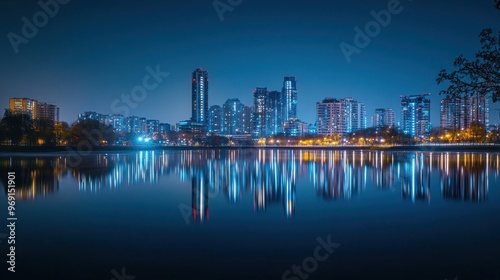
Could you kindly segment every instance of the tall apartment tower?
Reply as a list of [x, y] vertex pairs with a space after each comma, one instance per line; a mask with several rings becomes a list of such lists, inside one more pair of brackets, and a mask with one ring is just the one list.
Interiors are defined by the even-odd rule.
[[430, 112], [430, 100], [429, 98], [430, 94], [421, 94], [423, 95], [401, 96], [402, 113], [401, 124], [402, 132], [412, 137], [423, 137], [429, 134], [431, 129]]
[[373, 117], [372, 122], [372, 126], [377, 128], [384, 127], [390, 127], [395, 126], [395, 115], [394, 111], [390, 108], [379, 108], [375, 110], [375, 114]]
[[192, 74], [192, 116], [191, 121], [195, 123], [203, 124], [203, 126], [208, 126], [208, 84], [209, 86], [208, 72], [198, 67]]
[[288, 76], [284, 78], [282, 93], [282, 99], [281, 97], [283, 109], [282, 115], [283, 114], [282, 122], [286, 122], [290, 119], [297, 119], [297, 92], [298, 94], [296, 83], [296, 77]]

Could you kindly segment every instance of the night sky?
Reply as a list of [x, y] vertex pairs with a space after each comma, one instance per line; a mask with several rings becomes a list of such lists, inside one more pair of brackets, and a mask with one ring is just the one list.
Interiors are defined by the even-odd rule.
[[[245, 0], [232, 11], [224, 13], [222, 22], [211, 0], [162, 1], [85, 1], [71, 0], [60, 8], [27, 44], [20, 44], [16, 55], [7, 35], [10, 31], [21, 36], [22, 16], [32, 21], [35, 12], [42, 10], [37, 1], [15, 0], [0, 2], [0, 28], [3, 35], [0, 45], [0, 109], [7, 108], [9, 97], [27, 97], [58, 105], [62, 121], [73, 122], [81, 111], [91, 111], [112, 114], [111, 104], [139, 84], [148, 73], [146, 67], [156, 68], [158, 64], [161, 70], [171, 74], [128, 114], [173, 123], [190, 118], [191, 72], [201, 66], [210, 73], [209, 106], [222, 103], [229, 98], [239, 98], [246, 105], [252, 105], [252, 92], [255, 87], [266, 87], [270, 90], [281, 90], [283, 76], [296, 76], [298, 91], [298, 117], [307, 122], [315, 122], [315, 103], [327, 97], [341, 98], [352, 97], [366, 104], [368, 121], [377, 107], [392, 107], [400, 120], [400, 95], [432, 93], [432, 121], [434, 126], [439, 126], [439, 90], [444, 87], [436, 84], [435, 79], [441, 68], [451, 69], [454, 58], [461, 54], [472, 57], [479, 48], [478, 35], [483, 28], [491, 27], [498, 31], [500, 27], [500, 11], [493, 9], [493, 0], [469, 1], [401, 1], [402, 12], [393, 15], [389, 24], [359, 53], [352, 55], [349, 64], [338, 46], [343, 42], [354, 45], [355, 26], [364, 28], [373, 18], [369, 11], [387, 9], [389, 1], [313, 1], [297, 0], [279, 1]], [[491, 113], [490, 122], [499, 122], [498, 113]]]

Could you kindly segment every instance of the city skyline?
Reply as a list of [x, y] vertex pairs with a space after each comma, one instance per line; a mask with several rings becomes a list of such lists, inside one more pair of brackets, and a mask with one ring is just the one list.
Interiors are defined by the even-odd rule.
[[[474, 122], [480, 122], [489, 131], [489, 103], [486, 97], [457, 97], [453, 98], [444, 96], [441, 100], [439, 113], [431, 111], [430, 93], [406, 96], [401, 95], [400, 119], [396, 118], [395, 110], [391, 108], [376, 108], [369, 122], [368, 119], [371, 113], [366, 111], [364, 102], [348, 97], [339, 99], [328, 97], [316, 103], [316, 120], [311, 123], [303, 122], [295, 116], [298, 106], [297, 97], [298, 93], [295, 76], [284, 76], [282, 91], [269, 90], [265, 87], [255, 88], [253, 94], [253, 103], [250, 107], [242, 103], [239, 98], [228, 98], [222, 106], [214, 105], [208, 107], [209, 91], [208, 71], [198, 67], [192, 73], [192, 97], [191, 102], [192, 116], [188, 121], [180, 119], [172, 124], [141, 116], [124, 116], [120, 114], [109, 114], [92, 111], [87, 111], [78, 114], [76, 121], [93, 120], [112, 126], [115, 132], [127, 132], [151, 137], [156, 132], [160, 133], [160, 127], [169, 127], [164, 132], [174, 126], [176, 131], [206, 132], [216, 135], [251, 135], [255, 138], [273, 136], [281, 134], [290, 136], [317, 135], [339, 135], [343, 136], [368, 128], [395, 127], [403, 133], [412, 137], [427, 138], [433, 128], [463, 130], [471, 127]], [[10, 110], [15, 113], [25, 113], [35, 118], [59, 120], [59, 107], [28, 98], [13, 98], [9, 99]], [[436, 125], [431, 123], [431, 117], [434, 113], [439, 116], [440, 122]], [[494, 127], [499, 123], [493, 123]]]
[[[190, 109], [183, 106], [190, 98], [190, 90], [185, 73], [202, 66], [211, 72], [211, 97], [208, 105], [221, 104], [228, 98], [239, 98], [244, 105], [252, 102], [251, 92], [257, 86], [265, 86], [271, 90], [281, 90], [281, 76], [295, 76], [300, 83], [298, 118], [311, 124], [315, 117], [314, 104], [326, 97], [341, 98], [350, 97], [364, 102], [370, 115], [377, 108], [397, 108], [399, 95], [431, 93], [431, 110], [438, 113], [441, 96], [437, 93], [445, 86], [436, 86], [435, 78], [441, 68], [451, 68], [454, 58], [460, 54], [470, 57], [479, 49], [478, 34], [483, 28], [496, 26], [496, 12], [488, 1], [480, 4], [459, 1], [452, 6], [445, 3], [401, 2], [403, 12], [392, 16], [392, 20], [360, 53], [351, 56], [351, 63], [347, 62], [339, 46], [343, 41], [351, 45], [356, 27], [362, 27], [373, 19], [371, 12], [387, 8], [387, 1], [361, 1], [354, 3], [331, 3], [323, 1], [314, 4], [293, 2], [288, 5], [258, 1], [241, 4], [234, 11], [225, 13], [222, 22], [210, 2], [196, 2], [168, 4], [153, 2], [147, 8], [126, 0], [118, 10], [113, 23], [108, 22], [105, 10], [111, 7], [109, 3], [72, 2], [60, 7], [59, 12], [28, 44], [21, 44], [16, 55], [7, 37], [0, 46], [7, 65], [14, 66], [0, 69], [4, 81], [0, 86], [1, 97], [0, 104], [7, 104], [9, 96], [25, 96], [57, 104], [61, 109], [61, 120], [71, 122], [77, 113], [91, 110], [111, 113], [111, 105], [124, 94], [129, 94], [150, 72], [146, 68], [170, 73], [134, 108], [130, 108], [130, 115], [147, 115], [163, 122], [176, 123], [179, 115], [190, 117]], [[10, 11], [2, 19], [2, 32], [20, 34], [22, 25], [21, 17], [31, 18], [41, 8], [35, 3], [26, 6], [4, 2], [1, 11]], [[142, 17], [137, 21], [129, 21], [128, 16], [135, 7], [137, 13], [151, 13], [150, 17]], [[77, 23], [86, 15], [94, 19], [83, 27]], [[252, 19], [258, 13], [266, 24], [256, 24]], [[439, 124], [439, 114], [433, 114], [431, 121], [435, 125]], [[275, 11], [290, 10], [290, 14], [282, 13], [274, 20]], [[171, 14], [185, 14], [184, 18], [168, 19]], [[68, 45], [54, 54], [53, 46]], [[203, 39], [205, 47], [197, 46], [198, 39]], [[175, 38], [179, 38], [179, 44], [173, 45]], [[129, 39], [135, 39], [137, 43], [129, 44]], [[114, 40], [106, 40], [115, 33]], [[421, 22], [422, 17], [432, 19]], [[98, 7], [100, 12], [92, 13]]]

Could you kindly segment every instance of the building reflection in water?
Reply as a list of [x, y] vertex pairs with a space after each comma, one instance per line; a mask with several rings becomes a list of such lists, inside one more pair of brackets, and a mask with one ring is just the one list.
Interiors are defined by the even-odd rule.
[[430, 201], [431, 197], [430, 188], [431, 181], [430, 172], [430, 162], [433, 155], [432, 153], [424, 155], [424, 153], [408, 154], [408, 160], [403, 163], [402, 173], [401, 177], [402, 195], [404, 199], [410, 199], [414, 202], [418, 200], [425, 201]]
[[[431, 181], [439, 176], [439, 184], [435, 182], [434, 187], [440, 186], [442, 196], [446, 199], [474, 201], [485, 201], [488, 196], [489, 180], [498, 180], [500, 172], [500, 153], [442, 153], [363, 151], [242, 149], [238, 150], [201, 150], [160, 151], [146, 151], [112, 154], [96, 154], [84, 157], [76, 168], [69, 167], [65, 157], [0, 157], [0, 171], [4, 174], [10, 171], [16, 172], [18, 186], [16, 196], [31, 199], [56, 192], [59, 188], [61, 177], [67, 175], [75, 179], [81, 192], [97, 192], [104, 189], [111, 189], [137, 184], [156, 185], [163, 176], [178, 176], [182, 182], [190, 183], [192, 188], [192, 214], [194, 219], [201, 222], [209, 218], [209, 200], [222, 195], [230, 203], [239, 203], [244, 196], [251, 196], [255, 211], [265, 211], [271, 207], [281, 207], [286, 217], [293, 217], [295, 211], [297, 183], [311, 185], [320, 197], [327, 200], [350, 200], [364, 192], [367, 185], [383, 190], [393, 190], [400, 185], [403, 198], [412, 201], [431, 201]], [[7, 191], [6, 176], [1, 181]]]
[[60, 165], [61, 158], [45, 157], [0, 157], [0, 174], [5, 174], [5, 176], [1, 176], [1, 182], [4, 187], [5, 194], [7, 194], [8, 183], [6, 174], [9, 172], [15, 172], [16, 194], [16, 199], [26, 199], [31, 200], [40, 196], [44, 196], [52, 194], [58, 191], [61, 177], [68, 171]]
[[474, 154], [470, 153], [460, 154], [454, 154], [446, 153], [438, 155], [440, 158], [441, 190], [443, 197], [447, 199], [475, 201], [482, 201], [487, 199], [489, 186], [489, 180], [488, 180], [490, 169], [487, 165], [490, 163], [496, 164], [494, 177], [498, 177], [498, 167], [499, 159], [498, 155], [493, 157], [493, 162], [490, 154]]

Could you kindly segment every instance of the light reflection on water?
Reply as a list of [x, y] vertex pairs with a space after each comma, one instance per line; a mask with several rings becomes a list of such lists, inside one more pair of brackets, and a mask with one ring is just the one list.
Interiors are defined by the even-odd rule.
[[[370, 276], [375, 270], [383, 274], [410, 275], [413, 264], [426, 260], [419, 274], [441, 279], [461, 273], [472, 275], [497, 273], [492, 264], [498, 251], [498, 192], [500, 169], [500, 153], [411, 152], [249, 149], [245, 150], [208, 150], [150, 151], [119, 153], [96, 153], [85, 158], [77, 168], [68, 167], [65, 156], [0, 156], [0, 173], [16, 172], [16, 198], [21, 200], [19, 210], [27, 227], [20, 231], [26, 249], [19, 254], [27, 257], [23, 263], [44, 268], [49, 267], [39, 261], [47, 255], [45, 244], [66, 244], [49, 250], [62, 265], [50, 273], [57, 274], [62, 267], [71, 267], [65, 273], [71, 276], [74, 265], [95, 258], [96, 267], [80, 267], [76, 270], [103, 276], [119, 264], [136, 271], [138, 278], [146, 278], [149, 272], [166, 265], [172, 274], [193, 276], [179, 279], [202, 279], [194, 276], [206, 263], [211, 276], [216, 271], [254, 276], [248, 269], [260, 266], [265, 268], [263, 275], [275, 275], [272, 279], [280, 279], [282, 272], [308, 255], [311, 240], [322, 234], [335, 234], [342, 243], [338, 256], [318, 271], [315, 279], [353, 279], [344, 276], [356, 273], [360, 279], [388, 279]], [[68, 257], [66, 245], [80, 253]], [[386, 268], [387, 262], [402, 269], [397, 271]], [[132, 253], [121, 245], [132, 243]], [[6, 183], [4, 175], [1, 180], [6, 194]], [[166, 182], [182, 188], [173, 190]], [[256, 279], [249, 276], [236, 279]], [[49, 195], [51, 199], [37, 199]], [[268, 256], [275, 256], [269, 264]], [[196, 265], [191, 261], [197, 257]], [[233, 261], [233, 266], [225, 264]]]
[[265, 209], [269, 203], [281, 202], [287, 216], [292, 216], [295, 208], [297, 178], [308, 178], [308, 183], [323, 199], [338, 199], [349, 200], [363, 192], [369, 183], [377, 188], [392, 190], [400, 185], [402, 198], [414, 201], [431, 201], [430, 193], [431, 185], [431, 174], [439, 174], [439, 186], [443, 198], [448, 199], [482, 202], [487, 199], [490, 179], [496, 181], [500, 171], [500, 154], [494, 153], [408, 152], [359, 151], [297, 150], [262, 150], [194, 150], [172, 151], [144, 151], [129, 153], [103, 154], [94, 154], [85, 158], [77, 168], [66, 166], [66, 157], [0, 157], [0, 166], [4, 171], [19, 170], [17, 174], [22, 174], [17, 192], [18, 197], [30, 199], [57, 192], [62, 176], [69, 175], [77, 181], [79, 190], [83, 192], [98, 192], [104, 189], [119, 188], [125, 184], [132, 185], [140, 183], [156, 184], [162, 176], [178, 176], [181, 181], [187, 182], [191, 181], [193, 189], [193, 200], [198, 201], [195, 207], [200, 215], [209, 209], [200, 208], [209, 195], [224, 194], [231, 203], [237, 203], [244, 194], [252, 194], [255, 209]]

